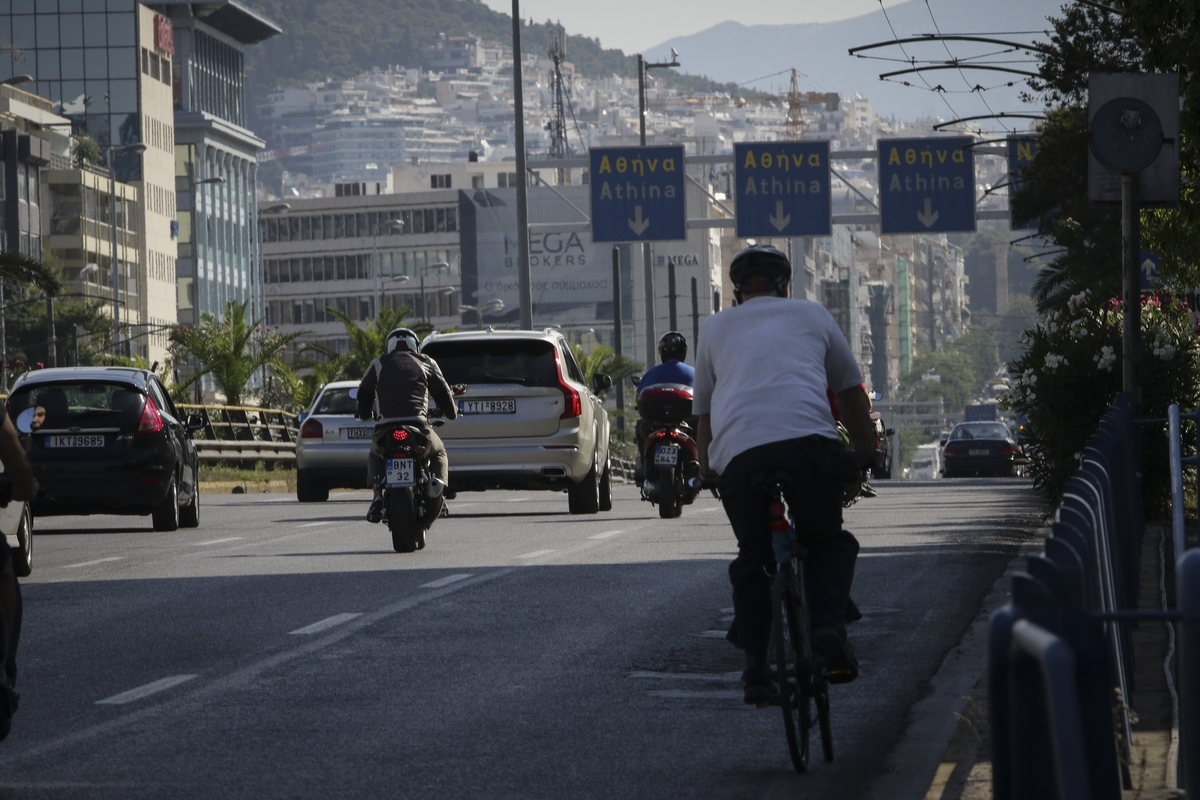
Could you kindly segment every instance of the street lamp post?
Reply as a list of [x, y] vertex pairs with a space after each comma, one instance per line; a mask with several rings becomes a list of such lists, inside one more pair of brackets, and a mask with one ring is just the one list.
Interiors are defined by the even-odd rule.
[[113, 354], [119, 355], [120, 333], [120, 265], [117, 216], [116, 207], [117, 182], [113, 162], [114, 153], [121, 152], [142, 153], [148, 148], [143, 142], [123, 145], [108, 145], [106, 159], [110, 182], [110, 212], [111, 252], [110, 261], [112, 273]]
[[472, 311], [476, 313], [477, 330], [482, 330], [482, 319], [484, 311], [491, 312], [497, 312], [502, 311], [505, 307], [503, 300], [499, 298], [495, 298], [478, 305], [463, 304], [459, 304], [458, 309], [463, 310]]
[[[655, 323], [655, 283], [651, 257], [651, 246], [649, 242], [643, 242], [642, 249], [643, 259], [646, 318], [646, 342], [647, 366], [653, 363], [656, 336]], [[671, 62], [646, 62], [640, 53], [638, 57], [639, 132], [641, 146], [646, 146], [646, 107], [645, 86], [647, 71], [653, 68], [670, 68], [680, 66], [677, 51], [672, 47], [671, 52], [672, 58]]]
[[420, 285], [422, 314], [424, 321], [428, 324], [430, 320], [428, 310], [428, 305], [425, 290], [425, 275], [428, 270], [433, 269], [441, 270], [450, 268], [450, 264], [446, 262], [439, 262], [418, 268], [420, 275]]
[[[380, 226], [376, 224], [372, 229], [373, 256], [372, 261], [372, 266], [374, 277], [374, 317], [378, 318], [381, 310], [382, 296], [382, 281], [377, 244], [377, 238]], [[404, 228], [404, 220], [395, 219], [386, 221], [383, 225], [398, 233], [402, 233]]]

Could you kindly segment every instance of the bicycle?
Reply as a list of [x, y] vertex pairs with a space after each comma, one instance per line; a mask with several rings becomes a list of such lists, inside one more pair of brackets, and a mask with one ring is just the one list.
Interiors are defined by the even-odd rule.
[[775, 659], [775, 678], [778, 686], [786, 736], [793, 765], [798, 773], [807, 772], [809, 762], [809, 730], [818, 725], [825, 762], [831, 763], [834, 757], [829, 702], [829, 675], [824, 659], [813, 652], [808, 602], [802, 565], [807, 550], [797, 537], [794, 525], [785, 516], [783, 494], [793, 481], [792, 475], [783, 471], [753, 476], [752, 485], [772, 495], [770, 525], [778, 568], [772, 582], [772, 615], [771, 646]]

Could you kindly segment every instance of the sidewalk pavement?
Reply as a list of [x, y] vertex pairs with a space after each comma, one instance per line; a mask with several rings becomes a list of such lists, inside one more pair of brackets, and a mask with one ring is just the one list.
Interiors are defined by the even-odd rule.
[[[1125, 800], [1163, 800], [1185, 797], [1181, 789], [1173, 788], [1174, 770], [1171, 764], [1177, 751], [1177, 731], [1172, 730], [1173, 703], [1164, 670], [1169, 644], [1167, 623], [1149, 622], [1139, 625], [1133, 632], [1135, 667], [1134, 690], [1131, 705], [1135, 716], [1129, 770], [1131, 788], [1124, 791]], [[987, 677], [985, 673], [974, 688], [959, 719], [959, 724], [926, 795], [926, 800], [992, 800], [991, 742], [987, 716]], [[1170, 532], [1162, 526], [1148, 524], [1143, 543], [1139, 608], [1147, 610], [1161, 610], [1163, 588], [1173, 607], [1174, 590], [1173, 567], [1170, 546], [1165, 547], [1167, 565], [1163, 573], [1159, 545]]]

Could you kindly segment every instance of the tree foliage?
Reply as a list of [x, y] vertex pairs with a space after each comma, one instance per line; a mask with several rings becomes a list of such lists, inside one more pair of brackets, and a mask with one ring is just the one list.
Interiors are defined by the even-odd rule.
[[623, 354], [617, 355], [611, 346], [599, 345], [586, 354], [580, 344], [573, 344], [571, 349], [585, 377], [586, 383], [591, 387], [593, 376], [598, 373], [607, 374], [612, 378], [614, 386], [619, 382], [643, 370], [643, 364]]
[[233, 406], [242, 405], [246, 388], [254, 374], [278, 355], [287, 344], [311, 331], [301, 331], [285, 334], [263, 328], [261, 320], [249, 319], [247, 303], [231, 302], [226, 305], [221, 320], [209, 314], [202, 314], [198, 325], [177, 327], [172, 333], [170, 351], [177, 364], [197, 364], [196, 369], [180, 383], [179, 390], [183, 391], [206, 375], [211, 375], [218, 388], [225, 396], [225, 403]]

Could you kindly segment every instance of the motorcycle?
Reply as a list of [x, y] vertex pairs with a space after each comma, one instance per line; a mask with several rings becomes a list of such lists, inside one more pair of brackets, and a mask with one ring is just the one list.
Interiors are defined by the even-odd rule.
[[680, 517], [683, 506], [693, 503], [701, 488], [698, 448], [691, 423], [692, 388], [687, 385], [655, 385], [639, 391], [637, 402], [639, 414], [649, 425], [641, 456], [644, 474], [641, 498], [657, 506], [660, 517], [666, 519]]
[[[400, 553], [409, 553], [425, 548], [425, 533], [442, 511], [444, 486], [431, 472], [429, 454], [429, 439], [419, 426], [399, 423], [379, 427], [375, 433], [375, 446], [384, 459], [385, 473], [383, 480], [383, 519], [390, 531], [394, 550]], [[434, 427], [440, 427], [446, 421], [436, 418], [429, 423]]]

